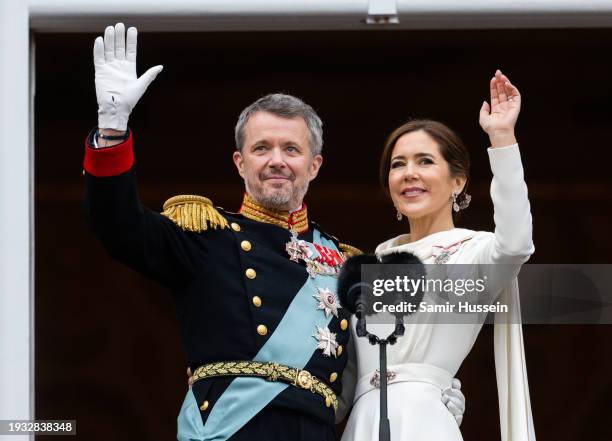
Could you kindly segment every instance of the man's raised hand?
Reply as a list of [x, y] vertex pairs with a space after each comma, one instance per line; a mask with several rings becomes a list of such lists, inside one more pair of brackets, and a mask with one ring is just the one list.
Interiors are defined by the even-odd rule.
[[98, 105], [98, 127], [122, 131], [126, 130], [130, 113], [149, 85], [164, 67], [160, 65], [150, 68], [138, 79], [136, 71], [137, 34], [136, 28], [130, 27], [127, 32], [127, 39], [123, 23], [117, 23], [114, 27], [110, 26], [105, 29], [104, 38], [100, 36], [96, 38], [93, 49], [95, 73], [95, 82]]

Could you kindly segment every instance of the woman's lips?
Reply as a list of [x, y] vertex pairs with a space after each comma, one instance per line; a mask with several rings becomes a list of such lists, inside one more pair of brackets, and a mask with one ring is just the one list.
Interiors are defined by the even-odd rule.
[[419, 188], [415, 187], [411, 187], [411, 188], [404, 189], [401, 193], [401, 197], [411, 199], [419, 197], [425, 193], [426, 193], [426, 190]]

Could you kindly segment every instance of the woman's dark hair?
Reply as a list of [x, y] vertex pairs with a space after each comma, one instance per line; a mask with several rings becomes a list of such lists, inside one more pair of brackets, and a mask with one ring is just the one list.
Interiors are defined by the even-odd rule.
[[425, 132], [435, 140], [439, 147], [440, 153], [449, 165], [449, 169], [451, 177], [463, 176], [467, 179], [464, 187], [457, 200], [459, 203], [464, 200], [469, 180], [469, 176], [470, 160], [468, 151], [459, 137], [454, 131], [444, 124], [440, 122], [427, 119], [415, 119], [407, 122], [394, 130], [387, 138], [380, 161], [379, 176], [381, 185], [389, 192], [388, 179], [390, 169], [392, 152], [399, 138], [405, 134], [421, 130]]

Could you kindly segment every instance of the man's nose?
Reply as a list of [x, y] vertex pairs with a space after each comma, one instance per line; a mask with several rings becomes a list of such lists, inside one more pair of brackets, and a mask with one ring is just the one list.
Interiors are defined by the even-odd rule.
[[271, 153], [270, 160], [268, 165], [272, 167], [284, 167], [285, 165], [285, 160], [283, 154], [283, 153], [280, 148], [272, 148]]

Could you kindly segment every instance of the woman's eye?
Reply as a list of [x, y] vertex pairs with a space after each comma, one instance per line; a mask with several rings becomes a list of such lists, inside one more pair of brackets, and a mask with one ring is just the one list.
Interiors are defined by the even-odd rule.
[[424, 158], [419, 162], [422, 164], [432, 164], [435, 162], [429, 158]]
[[396, 168], [401, 166], [404, 164], [401, 162], [393, 162], [390, 167], [393, 169], [394, 168]]

